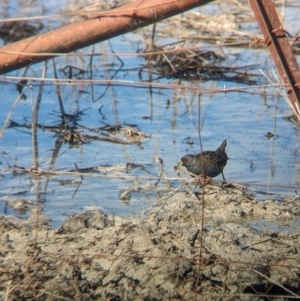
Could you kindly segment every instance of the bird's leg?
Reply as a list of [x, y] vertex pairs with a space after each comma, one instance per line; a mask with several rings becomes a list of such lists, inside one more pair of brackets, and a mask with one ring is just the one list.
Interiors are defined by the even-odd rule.
[[221, 174], [222, 173], [223, 180], [226, 181], [222, 170]]
[[200, 183], [200, 187], [202, 187], [211, 183], [212, 179], [212, 178], [204, 174], [201, 174], [196, 178], [198, 182], [199, 185]]

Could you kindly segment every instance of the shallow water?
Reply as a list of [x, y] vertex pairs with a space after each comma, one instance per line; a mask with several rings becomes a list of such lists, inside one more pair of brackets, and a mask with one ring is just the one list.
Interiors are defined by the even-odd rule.
[[[293, 195], [299, 184], [299, 128], [284, 117], [292, 114], [285, 102], [274, 89], [244, 89], [247, 93], [239, 92], [221, 93], [207, 92], [204, 88], [218, 89], [246, 86], [235, 82], [225, 81], [181, 81], [187, 87], [184, 91], [174, 87], [166, 89], [113, 84], [109, 87], [89, 84], [61, 85], [61, 93], [66, 113], [85, 110], [79, 122], [83, 126], [94, 128], [104, 126], [100, 121], [110, 124], [134, 124], [149, 137], [144, 139], [139, 147], [135, 144], [124, 145], [95, 141], [76, 147], [63, 143], [59, 149], [59, 156], [50, 164], [56, 140], [54, 133], [46, 130], [38, 130], [38, 148], [40, 168], [65, 171], [75, 169], [74, 162], [81, 168], [108, 165], [120, 167], [116, 171], [98, 172], [102, 177], [85, 176], [80, 185], [79, 177], [70, 175], [52, 175], [48, 177], [41, 177], [41, 205], [45, 215], [50, 216], [54, 227], [58, 227], [66, 217], [92, 206], [99, 207], [108, 213], [125, 216], [138, 213], [152, 204], [164, 194], [157, 189], [167, 188], [165, 180], [159, 183], [158, 188], [144, 188], [148, 184], [155, 184], [159, 169], [155, 156], [163, 159], [165, 171], [173, 186], [178, 188], [179, 182], [173, 168], [181, 157], [187, 153], [198, 153], [200, 149], [198, 139], [198, 94], [188, 87], [197, 87], [202, 93], [200, 105], [200, 120], [202, 145], [204, 150], [215, 150], [224, 139], [228, 139], [227, 152], [230, 159], [224, 171], [226, 179], [230, 181], [249, 184], [251, 188], [266, 192]], [[6, 129], [0, 142], [1, 162], [1, 193], [0, 214], [13, 214], [25, 217], [30, 213], [20, 214], [6, 205], [17, 197], [23, 197], [36, 202], [36, 183], [33, 176], [29, 174], [14, 175], [9, 169], [13, 164], [29, 168], [33, 165], [32, 144], [32, 135], [29, 129], [12, 127]], [[259, 74], [260, 68], [271, 77], [273, 66], [266, 50], [231, 48], [221, 49], [228, 58], [223, 64], [239, 66], [257, 64], [251, 72]], [[38, 122], [44, 125], [52, 125], [59, 122], [58, 114], [59, 108], [54, 84], [49, 84], [44, 87]], [[109, 79], [121, 65], [115, 56], [98, 56], [93, 58], [92, 69], [93, 75], [87, 72], [74, 79]], [[142, 36], [137, 31], [110, 40], [114, 52], [135, 54], [137, 48], [142, 48]], [[145, 60], [134, 55], [121, 57], [125, 65], [115, 76], [114, 80], [139, 81], [138, 70]], [[10, 119], [20, 123], [31, 120], [31, 98], [35, 101], [39, 89], [35, 80], [31, 97], [28, 89], [26, 93], [27, 99], [19, 102]], [[0, 89], [2, 97], [2, 108], [0, 112], [1, 127], [13, 103], [18, 96], [15, 85], [0, 82]], [[56, 60], [57, 70], [67, 65], [73, 65], [89, 71], [89, 57], [64, 57]], [[108, 42], [103, 42], [92, 49], [95, 53], [111, 54], [111, 47]], [[129, 201], [120, 200], [121, 193], [133, 186], [141, 188], [139, 192], [133, 192]], [[30, 67], [29, 75], [39, 77], [44, 65], [42, 63]], [[145, 169], [138, 168], [125, 171], [126, 163], [142, 164]], [[158, 83], [179, 84], [177, 79], [160, 79]], [[53, 78], [52, 60], [48, 64], [47, 78]], [[264, 136], [268, 132], [272, 132], [275, 136], [269, 140]], [[270, 198], [268, 195], [256, 194], [262, 200]], [[258, 83], [265, 83], [263, 76], [257, 76]], [[165, 44], [167, 40], [157, 39], [156, 44]], [[144, 80], [148, 79], [148, 74], [146, 69], [142, 74]], [[64, 79], [68, 78], [60, 71], [57, 76]], [[8, 75], [20, 75], [22, 71], [16, 71]], [[81, 51], [91, 53], [91, 46]], [[62, 183], [63, 179], [74, 181], [73, 183]], [[126, 139], [122, 134], [118, 133], [118, 137]], [[190, 140], [194, 141], [192, 145], [185, 142]], [[101, 106], [101, 115], [98, 111]]]

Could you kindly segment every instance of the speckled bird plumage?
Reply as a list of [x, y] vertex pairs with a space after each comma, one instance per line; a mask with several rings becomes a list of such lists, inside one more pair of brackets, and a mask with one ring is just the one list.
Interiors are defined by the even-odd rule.
[[195, 155], [189, 154], [181, 158], [179, 165], [182, 165], [186, 167], [188, 171], [196, 175], [204, 174], [212, 178], [218, 176], [221, 172], [224, 180], [223, 170], [227, 162], [228, 158], [225, 150], [227, 143], [226, 138], [218, 149], [214, 151], [205, 151], [201, 153]]

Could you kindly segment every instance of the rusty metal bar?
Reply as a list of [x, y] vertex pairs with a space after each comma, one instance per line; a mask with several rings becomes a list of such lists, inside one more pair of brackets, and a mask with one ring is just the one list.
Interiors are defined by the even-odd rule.
[[90, 19], [70, 24], [65, 26], [0, 48], [0, 74], [4, 73], [57, 56], [60, 53], [67, 53], [93, 44], [159, 21], [195, 7], [205, 4], [214, 0], [138, 0], [107, 12], [92, 14]]
[[287, 36], [288, 34], [282, 26], [274, 6], [272, 0], [249, 0], [251, 6], [261, 30], [264, 36], [265, 42], [272, 56], [281, 78], [287, 86], [287, 93], [295, 110], [299, 120], [300, 112], [300, 71], [299, 66], [290, 46]]

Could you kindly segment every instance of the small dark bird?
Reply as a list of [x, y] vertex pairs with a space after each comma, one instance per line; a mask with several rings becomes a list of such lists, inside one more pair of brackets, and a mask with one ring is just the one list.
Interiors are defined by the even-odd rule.
[[205, 151], [201, 153], [195, 155], [189, 154], [182, 157], [178, 165], [182, 165], [186, 167], [188, 171], [198, 176], [203, 174], [208, 176], [212, 178], [218, 176], [221, 172], [225, 182], [225, 176], [224, 178], [223, 170], [227, 162], [228, 158], [225, 150], [227, 143], [226, 138], [221, 145], [217, 150], [213, 151]]

